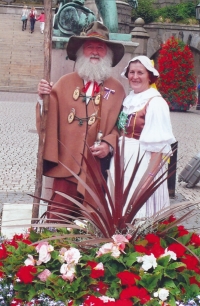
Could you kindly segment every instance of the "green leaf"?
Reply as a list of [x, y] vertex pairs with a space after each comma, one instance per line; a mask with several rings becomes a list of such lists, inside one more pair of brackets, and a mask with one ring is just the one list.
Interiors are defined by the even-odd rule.
[[175, 270], [171, 269], [166, 269], [164, 272], [164, 276], [168, 277], [172, 279], [178, 278], [177, 277], [177, 272]]
[[132, 266], [136, 261], [137, 263], [137, 257], [140, 257], [141, 255], [140, 253], [136, 252], [129, 254], [128, 257], [125, 258], [125, 262], [128, 267]]
[[169, 271], [171, 268], [173, 270], [181, 267], [185, 267], [186, 265], [184, 263], [180, 262], [175, 262], [171, 264], [168, 266]]
[[140, 284], [150, 292], [151, 292], [156, 289], [156, 288], [158, 284], [159, 280], [161, 280], [162, 273], [161, 275], [161, 273], [157, 273], [151, 274], [147, 273], [143, 275], [142, 280], [139, 281], [139, 285]]
[[167, 267], [168, 263], [169, 265], [170, 256], [168, 255], [166, 256], [164, 256], [157, 259], [157, 263], [161, 266], [163, 267]]

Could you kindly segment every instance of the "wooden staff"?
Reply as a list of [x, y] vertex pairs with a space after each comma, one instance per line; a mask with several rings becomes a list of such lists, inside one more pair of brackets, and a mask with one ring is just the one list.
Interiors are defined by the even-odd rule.
[[[43, 109], [41, 119], [40, 129], [39, 133], [38, 154], [37, 158], [36, 179], [34, 197], [33, 205], [32, 214], [32, 218], [39, 218], [39, 207], [40, 199], [42, 191], [42, 186], [43, 164], [43, 158], [44, 144], [46, 129], [46, 125], [48, 110], [49, 99], [49, 95], [44, 95], [43, 105]], [[44, 0], [45, 27], [44, 34], [44, 79], [50, 82], [51, 62], [52, 39], [52, 1]], [[31, 222], [34, 223], [34, 220]]]

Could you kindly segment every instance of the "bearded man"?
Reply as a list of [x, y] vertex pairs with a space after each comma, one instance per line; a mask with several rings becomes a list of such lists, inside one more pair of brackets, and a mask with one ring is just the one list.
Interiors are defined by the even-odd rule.
[[75, 209], [70, 201], [55, 193], [55, 191], [60, 191], [74, 198], [78, 197], [91, 203], [92, 199], [88, 197], [83, 186], [71, 173], [66, 167], [70, 169], [86, 182], [87, 180], [87, 168], [82, 155], [87, 158], [87, 146], [89, 146], [92, 153], [101, 165], [102, 169], [109, 168], [104, 165], [107, 160], [110, 153], [115, 148], [116, 140], [118, 133], [115, 126], [125, 94], [123, 87], [117, 80], [111, 77], [112, 69], [121, 59], [124, 54], [124, 47], [122, 44], [110, 41], [108, 30], [101, 22], [93, 22], [81, 36], [72, 36], [69, 40], [67, 47], [67, 53], [70, 60], [75, 60], [75, 72], [63, 76], [52, 86], [45, 80], [41, 80], [38, 86], [39, 103], [42, 104], [43, 94], [50, 94], [50, 98], [46, 130], [43, 160], [44, 169], [43, 175], [54, 178], [52, 201], [59, 202], [59, 205], [52, 204], [48, 206], [48, 219], [62, 219], [62, 214], [71, 214], [70, 211]]

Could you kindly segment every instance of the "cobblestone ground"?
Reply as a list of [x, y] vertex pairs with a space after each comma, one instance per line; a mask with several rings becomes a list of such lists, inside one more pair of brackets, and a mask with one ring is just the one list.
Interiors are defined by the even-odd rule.
[[[38, 142], [38, 137], [35, 128], [35, 108], [36, 94], [8, 93], [4, 92], [0, 92], [0, 130], [1, 136], [0, 159], [0, 206], [4, 203], [32, 203], [32, 197], [27, 195], [34, 193], [35, 176]], [[199, 135], [200, 125], [200, 112], [193, 108], [187, 112], [170, 112], [174, 134], [178, 142], [178, 148], [177, 179], [179, 174], [189, 160], [200, 151], [200, 139]], [[171, 199], [171, 204], [187, 200], [195, 202], [200, 202], [200, 182], [193, 188], [186, 188], [186, 184], [176, 182], [176, 195], [174, 199]], [[195, 215], [188, 223], [190, 226], [196, 227], [198, 220], [198, 210], [196, 208]]]
[[35, 107], [36, 95], [33, 94], [5, 93], [0, 92], [0, 130], [1, 134], [0, 163], [0, 204], [7, 203], [32, 203], [33, 199], [28, 194], [34, 194], [35, 174], [38, 140], [35, 128]]

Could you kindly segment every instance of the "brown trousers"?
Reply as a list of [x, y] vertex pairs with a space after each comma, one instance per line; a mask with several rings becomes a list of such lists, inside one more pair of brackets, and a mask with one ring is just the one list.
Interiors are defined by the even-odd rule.
[[71, 215], [75, 217], [81, 215], [79, 207], [69, 200], [58, 194], [54, 191], [58, 191], [70, 196], [80, 202], [82, 202], [83, 198], [81, 194], [77, 192], [77, 184], [75, 183], [62, 178], [55, 178], [53, 184], [52, 191], [53, 189], [53, 194], [50, 200], [57, 203], [51, 203], [51, 201], [48, 205], [47, 214], [48, 221], [52, 222], [58, 220], [59, 222], [69, 220]]

